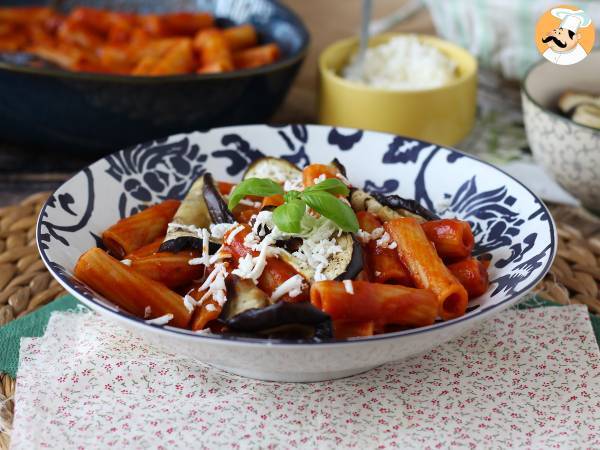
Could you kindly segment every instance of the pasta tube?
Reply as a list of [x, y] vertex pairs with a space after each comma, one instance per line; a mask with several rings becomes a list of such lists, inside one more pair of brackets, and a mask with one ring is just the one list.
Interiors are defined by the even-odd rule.
[[333, 321], [340, 320], [355, 321], [359, 322], [374, 321], [381, 325], [394, 324], [409, 327], [415, 327], [433, 324], [438, 313], [438, 302], [436, 297], [430, 290], [410, 288], [402, 286], [382, 284], [359, 281], [353, 281], [351, 291], [344, 282], [334, 281], [321, 281], [313, 284], [310, 291], [310, 298], [313, 305], [329, 314]]
[[413, 218], [398, 218], [385, 223], [384, 228], [397, 244], [397, 249], [400, 259], [408, 270], [416, 287], [431, 290], [438, 298], [438, 313], [445, 320], [461, 316], [465, 313], [468, 301], [468, 295], [465, 289], [444, 264], [431, 243], [417, 220]]
[[272, 43], [261, 46], [254, 47], [236, 52], [233, 55], [233, 60], [236, 68], [251, 68], [266, 65], [274, 62], [279, 58], [280, 50], [277, 44]]
[[242, 25], [228, 28], [223, 30], [223, 34], [231, 51], [236, 51], [255, 46], [257, 44], [258, 40], [257, 34], [255, 28], [249, 24], [244, 24]]
[[160, 236], [164, 236], [166, 232], [168, 224], [172, 219], [180, 204], [179, 200], [166, 200], [161, 203], [150, 207], [129, 217], [122, 219], [102, 233], [102, 239], [105, 246], [116, 258], [122, 259], [125, 255], [134, 251], [145, 245], [150, 243]]
[[138, 258], [146, 257], [158, 252], [159, 248], [163, 241], [163, 237], [159, 237], [150, 243], [145, 245], [126, 255], [124, 259], [132, 260]]
[[139, 317], [145, 317], [146, 311], [150, 311], [152, 317], [158, 317], [172, 313], [173, 317], [169, 324], [176, 327], [186, 328], [191, 318], [191, 312], [185, 307], [182, 297], [160, 283], [144, 276], [118, 261], [99, 248], [92, 248], [83, 254], [79, 259], [74, 270], [74, 275], [97, 292], [125, 310]]
[[340, 173], [338, 169], [330, 165], [320, 164], [315, 163], [307, 166], [303, 169], [302, 174], [302, 179], [304, 187], [312, 186], [316, 184], [320, 181], [322, 181], [321, 178], [336, 178]]
[[196, 51], [200, 54], [201, 64], [200, 72], [207, 67], [215, 67], [219, 65], [223, 71], [231, 71], [234, 67], [231, 52], [222, 31], [212, 27], [211, 29], [203, 30], [198, 33], [194, 39], [193, 44]]
[[[399, 284], [407, 286], [412, 286], [412, 280], [407, 270], [402, 263], [399, 258], [396, 250], [381, 246], [377, 244], [377, 239], [371, 239], [366, 244], [367, 251], [364, 251], [369, 272], [369, 280], [378, 283]], [[360, 229], [368, 233], [372, 233], [379, 228], [383, 229], [383, 224], [375, 214], [367, 211], [361, 211], [356, 214], [359, 222]]]
[[488, 273], [484, 264], [474, 257], [448, 265], [448, 268], [451, 272], [465, 288], [468, 294], [470, 299], [475, 298], [483, 294], [487, 291], [489, 284], [489, 280]]
[[446, 260], [453, 260], [464, 259], [471, 255], [474, 245], [474, 238], [470, 226], [468, 222], [454, 219], [442, 219], [440, 220], [434, 220], [422, 223], [421, 225], [427, 237], [434, 245], [436, 250], [440, 257]]
[[130, 267], [137, 272], [145, 276], [161, 283], [170, 288], [177, 288], [188, 284], [201, 277], [204, 272], [204, 265], [191, 265], [187, 262], [191, 259], [200, 255], [198, 252], [183, 251], [178, 253], [165, 252], [161, 252], [150, 255], [135, 258], [130, 262]]

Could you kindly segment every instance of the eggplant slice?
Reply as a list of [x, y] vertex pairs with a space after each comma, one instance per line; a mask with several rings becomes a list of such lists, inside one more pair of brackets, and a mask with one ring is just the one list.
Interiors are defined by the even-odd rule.
[[[336, 240], [342, 251], [333, 255], [329, 258], [329, 262], [322, 274], [329, 280], [337, 280], [354, 279], [363, 268], [363, 256], [362, 247], [351, 233], [342, 233]], [[307, 264], [285, 250], [280, 254], [280, 258], [292, 266], [298, 272], [308, 280], [314, 282], [315, 270]]]
[[412, 199], [406, 199], [397, 195], [385, 195], [377, 193], [373, 193], [372, 196], [380, 203], [402, 214], [413, 214], [428, 221], [431, 220], [437, 220], [441, 218], [435, 214], [435, 213], [424, 207], [418, 202]]
[[282, 183], [288, 180], [302, 178], [302, 171], [292, 163], [284, 159], [272, 157], [264, 157], [256, 160], [250, 164], [243, 176], [243, 180], [250, 178], [269, 178], [276, 182]]
[[437, 215], [422, 206], [414, 200], [408, 200], [396, 195], [385, 196], [380, 194], [370, 194], [360, 189], [355, 188], [351, 190], [350, 199], [352, 207], [355, 211], [368, 211], [378, 216], [384, 222], [398, 218], [405, 217], [411, 217], [415, 218], [421, 222], [439, 219]]
[[[172, 222], [184, 226], [192, 226], [196, 228], [208, 228], [211, 223], [233, 223], [235, 219], [227, 208], [227, 204], [219, 192], [211, 175], [207, 173], [198, 178], [192, 185], [173, 218]], [[202, 240], [195, 232], [183, 229], [172, 228], [168, 231], [164, 241], [158, 251], [176, 252], [188, 249], [202, 250]], [[212, 244], [211, 252], [216, 250], [216, 246]]]
[[290, 303], [281, 301], [264, 308], [249, 309], [226, 320], [225, 323], [230, 329], [243, 332], [281, 336], [307, 338], [306, 330], [308, 326], [315, 339], [327, 339], [332, 337], [331, 317], [308, 302]]
[[251, 279], [243, 279], [235, 275], [230, 275], [226, 281], [228, 300], [225, 304], [221, 318], [227, 320], [248, 310], [255, 309], [260, 309], [266, 307], [271, 303], [266, 293], [257, 287]]
[[329, 165], [335, 168], [345, 177], [347, 177], [347, 172], [345, 166], [336, 158], [334, 158]]

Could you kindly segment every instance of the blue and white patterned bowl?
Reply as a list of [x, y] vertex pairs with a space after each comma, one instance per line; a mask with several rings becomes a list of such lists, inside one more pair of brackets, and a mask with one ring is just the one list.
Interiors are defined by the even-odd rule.
[[[456, 151], [420, 141], [382, 133], [308, 125], [271, 126], [252, 125], [228, 127], [173, 136], [117, 152], [98, 161], [80, 172], [60, 187], [43, 206], [37, 226], [37, 240], [41, 256], [51, 272], [66, 289], [91, 308], [165, 349], [244, 376], [277, 381], [315, 381], [347, 376], [424, 351], [465, 332], [482, 320], [513, 304], [541, 280], [549, 268], [556, 252], [555, 226], [545, 205], [522, 184], [492, 166]], [[415, 199], [442, 216], [457, 217], [471, 222], [476, 239], [476, 252], [491, 254], [490, 277], [492, 281], [487, 293], [471, 303], [468, 314], [460, 318], [422, 328], [377, 336], [314, 344], [202, 335], [175, 328], [150, 325], [118, 308], [72, 277], [72, 270], [80, 254], [97, 243], [103, 230], [121, 218], [136, 212], [146, 204], [184, 195], [196, 177], [209, 170], [218, 180], [238, 180], [250, 161], [265, 155], [282, 157], [301, 166], [314, 162], [328, 162], [335, 157], [345, 165], [352, 183], [369, 191], [396, 193]]]

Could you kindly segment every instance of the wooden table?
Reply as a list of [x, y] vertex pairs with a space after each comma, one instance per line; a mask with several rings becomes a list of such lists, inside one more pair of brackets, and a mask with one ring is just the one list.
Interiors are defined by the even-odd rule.
[[[296, 81], [283, 105], [271, 121], [275, 123], [313, 123], [317, 122], [316, 111], [317, 81], [317, 59], [320, 52], [327, 46], [336, 40], [357, 34], [360, 22], [361, 0], [283, 0], [303, 18], [311, 33], [311, 47], [307, 58]], [[54, 189], [74, 173], [99, 158], [101, 154], [77, 154], [64, 149], [40, 152], [37, 148], [24, 148], [0, 142], [0, 206], [15, 203], [31, 193]], [[429, 14], [423, 10], [398, 26], [394, 30], [424, 33], [434, 33], [433, 26]], [[373, 18], [379, 18], [392, 12], [402, 6], [405, 0], [374, 0]]]

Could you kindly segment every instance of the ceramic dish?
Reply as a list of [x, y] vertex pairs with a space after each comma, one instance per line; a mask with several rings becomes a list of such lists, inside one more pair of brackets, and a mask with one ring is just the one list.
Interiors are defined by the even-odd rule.
[[[467, 136], [474, 124], [476, 105], [477, 71], [477, 62], [467, 51], [449, 42], [430, 36], [420, 35], [419, 39], [426, 44], [436, 47], [457, 64], [457, 78], [448, 84], [437, 88], [414, 90], [391, 90], [379, 89], [345, 79], [339, 75], [341, 68], [345, 66], [358, 48], [358, 38], [350, 38], [334, 43], [322, 52], [319, 61], [320, 87], [319, 104], [319, 121], [324, 124], [370, 129], [404, 135], [433, 142], [442, 145], [454, 145]], [[388, 33], [370, 39], [370, 46], [382, 44], [400, 33]]]
[[[282, 57], [276, 63], [257, 68], [218, 74], [140, 77], [71, 72], [63, 70], [29, 67], [0, 61], [0, 138], [17, 143], [54, 150], [59, 148], [81, 151], [107, 151], [177, 132], [232, 124], [251, 123], [267, 120], [283, 100], [303, 61], [309, 44], [309, 34], [303, 23], [291, 10], [274, 0], [170, 0], [166, 1], [132, 0], [97, 0], [84, 2], [86, 6], [122, 11], [153, 12], [186, 11], [211, 11], [221, 25], [251, 23], [257, 28], [260, 42], [276, 42], [282, 50]], [[15, 6], [59, 4], [61, 10], [67, 11], [83, 3], [77, 0], [53, 1], [16, 0], [9, 3]]]
[[[260, 379], [283, 381], [317, 381], [347, 376], [424, 351], [463, 333], [481, 321], [515, 302], [540, 281], [550, 266], [556, 251], [555, 227], [546, 206], [519, 182], [492, 166], [456, 151], [420, 141], [382, 133], [309, 125], [280, 126], [248, 125], [178, 135], [136, 146], [103, 158], [77, 174], [52, 195], [41, 211], [37, 227], [37, 241], [42, 258], [50, 271], [65, 288], [94, 310], [163, 348], [237, 374]], [[100, 233], [120, 218], [132, 213], [141, 205], [170, 197], [181, 197], [199, 174], [209, 171], [219, 180], [238, 181], [250, 161], [264, 155], [282, 157], [299, 165], [338, 158], [353, 176], [353, 183], [370, 191], [399, 194], [416, 200], [443, 216], [454, 216], [471, 222], [476, 240], [476, 254], [489, 253], [492, 259], [489, 269], [491, 284], [487, 292], [471, 304], [466, 316], [422, 328], [364, 338], [307, 344], [300, 341], [282, 341], [202, 335], [180, 329], [151, 325], [120, 310], [70, 276], [80, 254], [96, 244]]]
[[558, 112], [558, 97], [566, 91], [579, 91], [600, 94], [599, 74], [600, 70], [600, 50], [591, 52], [582, 62], [569, 66], [559, 66], [544, 60], [532, 67], [527, 74], [524, 81], [521, 94], [527, 138], [534, 156], [557, 181], [564, 188], [581, 201], [584, 206], [592, 210], [600, 211], [600, 178], [597, 173], [600, 162], [600, 130], [576, 123]]

